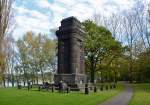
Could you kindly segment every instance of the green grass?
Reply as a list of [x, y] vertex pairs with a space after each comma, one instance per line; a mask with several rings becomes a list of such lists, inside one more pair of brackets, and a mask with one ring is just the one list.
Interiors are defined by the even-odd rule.
[[132, 99], [130, 105], [150, 105], [150, 84], [145, 84], [147, 83], [143, 84], [136, 84], [132, 85], [134, 86], [134, 94]]
[[55, 93], [39, 91], [35, 91], [33, 90], [29, 91], [22, 89], [23, 90], [18, 90], [13, 88], [9, 88], [5, 89], [4, 88], [0, 88], [0, 105], [98, 105], [102, 102], [111, 97], [115, 95], [121, 91], [123, 89], [122, 86], [118, 86], [118, 87], [119, 88], [106, 91], [94, 93], [90, 93], [89, 95], [84, 95], [86, 94], [75, 92], [74, 94], [73, 92], [69, 93], [70, 94], [64, 93], [65, 94], [55, 92]]

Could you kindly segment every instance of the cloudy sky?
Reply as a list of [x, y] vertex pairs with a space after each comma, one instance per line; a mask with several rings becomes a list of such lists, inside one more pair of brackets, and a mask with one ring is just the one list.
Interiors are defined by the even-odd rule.
[[50, 29], [56, 28], [59, 27], [60, 23], [60, 21], [64, 18], [71, 16], [75, 16], [76, 17], [81, 21], [90, 18], [95, 14], [100, 14], [98, 13], [108, 16], [113, 12], [115, 13], [117, 12], [121, 12], [128, 9], [132, 7], [137, 0], [16, 0], [13, 6], [15, 15], [16, 28], [15, 29], [13, 35], [16, 40], [19, 38], [21, 38], [24, 33], [31, 30], [36, 33], [40, 33], [39, 32], [50, 35]]

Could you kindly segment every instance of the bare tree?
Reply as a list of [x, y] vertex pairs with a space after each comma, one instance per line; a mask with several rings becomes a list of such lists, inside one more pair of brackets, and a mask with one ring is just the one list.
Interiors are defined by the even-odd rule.
[[[148, 4], [148, 21], [150, 27], [150, 4]], [[150, 34], [148, 33], [147, 32], [146, 37], [147, 41], [150, 48]]]
[[121, 41], [122, 35], [121, 37], [122, 31], [122, 29], [121, 24], [122, 26], [121, 22], [121, 18], [122, 18], [119, 14], [115, 13], [112, 13], [109, 17], [101, 16], [103, 15], [99, 14], [94, 15], [93, 19], [95, 23], [99, 25], [100, 26], [104, 26], [108, 28], [111, 32], [113, 37], [117, 40], [121, 42], [123, 41]]
[[118, 39], [118, 35], [117, 37], [119, 26], [120, 28], [120, 20], [119, 22], [120, 18], [119, 14], [116, 14], [112, 13], [108, 20], [109, 24], [108, 22], [109, 25], [108, 26], [109, 30], [113, 33], [112, 34], [115, 39]]
[[127, 35], [126, 36], [125, 38], [126, 38], [125, 42], [129, 49], [128, 51], [129, 59], [129, 76], [131, 83], [133, 79], [133, 57], [134, 59], [133, 51], [135, 42], [138, 40], [137, 31], [137, 27], [136, 23], [137, 17], [135, 13], [134, 15], [134, 13], [132, 10], [130, 11], [124, 16], [122, 25], [124, 26], [123, 34]]

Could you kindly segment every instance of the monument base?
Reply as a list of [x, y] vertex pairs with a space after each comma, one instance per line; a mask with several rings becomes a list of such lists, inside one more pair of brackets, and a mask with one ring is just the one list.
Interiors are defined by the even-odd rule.
[[86, 75], [84, 74], [55, 74], [54, 77], [55, 84], [59, 84], [60, 82], [61, 81], [62, 81], [70, 85], [76, 84], [80, 84], [88, 82], [86, 80]]

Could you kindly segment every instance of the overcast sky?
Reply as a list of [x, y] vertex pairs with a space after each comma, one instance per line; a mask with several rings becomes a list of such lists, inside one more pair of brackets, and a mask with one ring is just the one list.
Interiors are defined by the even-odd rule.
[[[76, 17], [81, 21], [83, 21], [90, 18], [95, 14], [102, 14], [106, 16], [108, 16], [112, 13], [120, 13], [133, 7], [133, 6], [137, 0], [16, 0], [13, 6], [15, 13], [15, 17], [16, 27], [14, 31], [13, 35], [16, 40], [21, 37], [26, 33], [24, 32], [31, 31], [32, 29], [33, 32], [38, 33], [40, 32], [46, 34], [50, 34], [50, 29], [52, 29], [60, 26], [60, 21], [64, 18], [71, 16], [75, 16]], [[146, 0], [148, 1], [150, 0]]]

